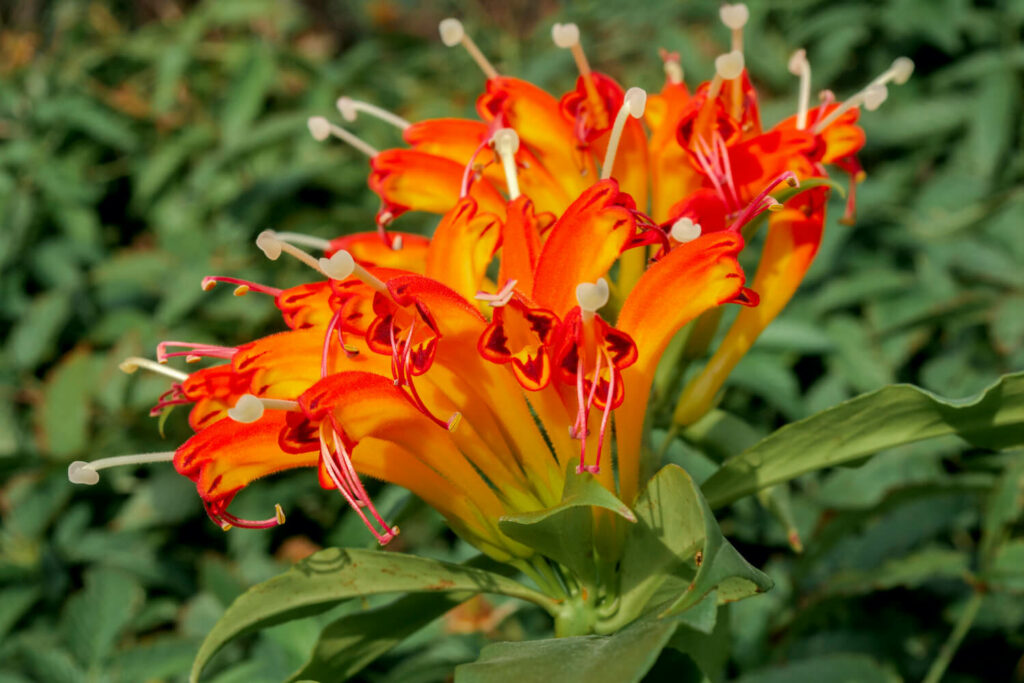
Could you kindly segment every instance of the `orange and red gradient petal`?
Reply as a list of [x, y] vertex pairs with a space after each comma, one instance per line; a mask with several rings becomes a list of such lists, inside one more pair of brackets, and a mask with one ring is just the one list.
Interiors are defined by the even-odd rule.
[[783, 210], [771, 216], [768, 232], [752, 287], [761, 295], [759, 305], [741, 310], [722, 342], [702, 372], [687, 385], [675, 413], [675, 422], [684, 425], [691, 424], [705, 414], [731, 371], [751, 347], [759, 335], [778, 314], [796, 291], [819, 248], [823, 232], [826, 188], [815, 188], [794, 198]]
[[515, 279], [519, 291], [532, 292], [534, 283], [533, 279], [541, 251], [541, 243], [539, 225], [533, 203], [524, 195], [508, 204], [507, 217], [503, 227], [500, 269], [499, 274], [499, 285]]
[[677, 121], [691, 99], [686, 84], [667, 82], [660, 94], [648, 96], [645, 118], [651, 130], [648, 150], [651, 184], [651, 215], [655, 222], [662, 223], [668, 219], [670, 207], [701, 186], [703, 182], [701, 174], [691, 165], [687, 153], [679, 144], [676, 137]]
[[[285, 323], [292, 329], [299, 329], [309, 327], [326, 326], [333, 315], [330, 302], [331, 288], [327, 281], [321, 281], [296, 286], [282, 291], [275, 299], [275, 304], [281, 312]], [[373, 234], [379, 243], [380, 238]]]
[[645, 273], [624, 303], [615, 327], [631, 336], [637, 348], [638, 358], [636, 363], [622, 372], [627, 397], [616, 413], [616, 430], [619, 458], [620, 493], [627, 504], [637, 495], [639, 483], [639, 460], [644, 420], [651, 386], [658, 361], [672, 337], [686, 324], [711, 308], [734, 299], [743, 290], [744, 276], [736, 257], [743, 246], [743, 239], [738, 234], [726, 231], [708, 234], [678, 246]]
[[540, 254], [535, 275], [532, 298], [540, 306], [552, 310], [556, 315], [563, 316], [576, 304], [575, 289], [582, 282], [594, 282], [605, 275], [618, 258], [623, 248], [636, 233], [635, 205], [629, 196], [619, 191], [619, 183], [611, 179], [598, 182], [578, 197], [553, 226]]
[[337, 238], [331, 241], [330, 248], [326, 250], [325, 256], [329, 257], [340, 250], [347, 250], [359, 264], [366, 268], [377, 267], [387, 267], [421, 274], [425, 271], [426, 255], [430, 240], [424, 236], [407, 232], [389, 231], [390, 238], [400, 240], [401, 248], [397, 249], [382, 239], [377, 231], [354, 234]]
[[176, 450], [174, 465], [178, 472], [196, 482], [200, 497], [207, 502], [229, 499], [254, 480], [283, 470], [301, 467], [316, 467], [319, 457], [318, 451], [292, 453], [283, 451], [279, 444], [279, 436], [286, 425], [286, 412], [269, 409], [259, 421], [245, 424], [229, 419], [223, 419], [203, 429]]
[[[401, 149], [390, 149], [380, 153], [371, 160], [370, 188], [381, 197], [384, 207], [383, 212], [390, 215], [381, 218], [391, 218], [410, 210], [442, 214], [453, 208], [460, 198], [463, 184], [464, 166], [450, 160], [415, 150]], [[481, 210], [503, 216], [505, 200], [487, 180], [479, 180], [470, 184], [469, 195], [476, 199]]]
[[528, 82], [508, 77], [488, 79], [486, 92], [477, 99], [477, 109], [481, 117], [489, 122], [501, 117], [504, 126], [515, 129], [521, 140], [562, 187], [568, 197], [576, 196], [587, 188], [597, 176], [593, 159], [577, 149], [573, 127], [562, 116], [557, 98]]
[[[488, 516], [504, 515], [504, 508], [495, 493], [456, 447], [448, 431], [434, 423], [411, 404], [405, 393], [388, 378], [377, 374], [361, 372], [343, 372], [324, 378], [299, 398], [299, 403], [313, 420], [333, 420], [344, 432], [344, 436], [356, 443], [368, 437], [389, 441], [415, 454], [418, 459], [454, 485]], [[424, 498], [432, 496], [428, 482], [410, 487], [413, 492]]]
[[468, 197], [459, 201], [453, 209], [445, 214], [435, 231], [427, 253], [425, 275], [449, 287], [466, 299], [471, 300], [479, 289], [501, 238], [502, 225], [496, 214], [479, 212], [475, 200]]

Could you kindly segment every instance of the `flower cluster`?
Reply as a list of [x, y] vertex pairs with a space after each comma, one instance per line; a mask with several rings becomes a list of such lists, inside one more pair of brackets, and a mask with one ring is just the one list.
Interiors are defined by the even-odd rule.
[[[345, 120], [374, 115], [398, 127], [407, 146], [379, 151], [321, 116], [308, 121], [316, 139], [341, 138], [370, 156], [369, 186], [382, 200], [376, 230], [329, 240], [265, 230], [255, 243], [271, 260], [286, 254], [307, 263], [316, 276], [313, 282], [282, 290], [225, 277], [206, 277], [204, 290], [220, 283], [271, 296], [289, 330], [233, 348], [165, 341], [155, 360], [127, 359], [125, 370], [145, 367], [167, 375], [173, 383], [154, 410], [187, 403], [195, 435], [172, 453], [73, 463], [68, 473], [73, 481], [94, 484], [102, 467], [165, 459], [193, 481], [211, 519], [224, 527], [264, 528], [284, 522], [280, 507], [268, 520], [242, 520], [228, 511], [235, 494], [260, 477], [295, 467], [315, 468], [324, 489], [337, 489], [382, 545], [399, 532], [379, 514], [361, 480], [367, 476], [406, 487], [444, 515], [454, 530], [493, 558], [512, 562], [534, 552], [504, 535], [496, 522], [505, 515], [549, 507], [559, 502], [566, 477], [587, 471], [629, 505], [642, 485], [645, 420], [655, 371], [669, 342], [686, 327], [688, 348], [705, 351], [726, 303], [744, 306], [705, 367], [685, 388], [674, 413], [678, 424], [690, 424], [708, 410], [729, 372], [793, 295], [821, 242], [827, 194], [826, 167], [839, 168], [852, 176], [848, 216], [861, 170], [856, 157], [865, 137], [856, 124], [861, 106], [872, 110], [885, 98], [887, 82], [905, 82], [913, 65], [902, 58], [861, 92], [840, 103], [826, 90], [818, 105], [810, 105], [810, 66], [802, 50], [793, 55], [789, 68], [801, 80], [797, 113], [768, 129], [761, 124], [757, 97], [744, 64], [742, 42], [746, 6], [724, 5], [721, 18], [732, 31], [732, 50], [716, 58], [713, 80], [688, 87], [676, 55], [663, 53], [665, 84], [652, 96], [590, 69], [575, 24], [555, 24], [553, 42], [570, 51], [580, 71], [574, 88], [559, 98], [525, 81], [498, 74], [454, 18], [440, 24], [444, 44], [463, 45], [484, 71], [487, 82], [475, 105], [480, 120], [436, 119], [411, 123], [369, 104], [342, 98], [337, 104]], [[392, 221], [407, 211], [438, 213], [442, 217], [431, 239], [390, 229]], [[748, 286], [737, 259], [745, 238], [768, 218], [755, 276]], [[186, 375], [164, 365], [176, 357], [227, 361]]]

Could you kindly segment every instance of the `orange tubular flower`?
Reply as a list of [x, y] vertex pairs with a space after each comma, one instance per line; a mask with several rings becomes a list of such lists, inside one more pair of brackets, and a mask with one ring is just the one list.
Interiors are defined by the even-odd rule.
[[[317, 468], [319, 484], [339, 492], [382, 545], [398, 533], [375, 507], [361, 477], [377, 478], [407, 488], [442, 513], [456, 532], [494, 558], [518, 564], [532, 559], [532, 550], [501, 533], [499, 518], [557, 505], [567, 478], [587, 471], [627, 504], [633, 504], [647, 474], [641, 466], [650, 391], [661, 356], [674, 336], [696, 319], [710, 320], [724, 303], [744, 306], [707, 366], [685, 390], [675, 420], [687, 425], [708, 410], [728, 373], [793, 295], [820, 245], [828, 189], [817, 182], [802, 191], [791, 189], [824, 174], [830, 164], [859, 177], [856, 154], [863, 144], [858, 105], [879, 105], [887, 82], [905, 80], [911, 67], [901, 61], [844, 104], [807, 105], [810, 69], [801, 51], [789, 65], [802, 82], [798, 113], [772, 128], [762, 129], [756, 97], [737, 49], [718, 58], [714, 80], [688, 89], [676, 58], [667, 56], [665, 88], [647, 104], [646, 94], [591, 70], [580, 45], [576, 26], [555, 25], [555, 44], [571, 50], [580, 72], [574, 88], [560, 99], [522, 80], [500, 76], [473, 46], [488, 79], [476, 107], [482, 120], [441, 119], [412, 123], [343, 97], [338, 106], [350, 121], [356, 109], [372, 112], [399, 127], [409, 148], [378, 151], [319, 116], [308, 123], [314, 138], [341, 137], [371, 157], [369, 185], [383, 200], [376, 231], [329, 240], [266, 230], [255, 243], [272, 260], [285, 252], [312, 267], [317, 281], [283, 290], [226, 277], [205, 278], [204, 289], [221, 282], [271, 296], [289, 330], [235, 348], [177, 342], [160, 344], [156, 362], [132, 358], [123, 367], [160, 371], [173, 382], [154, 410], [189, 403], [194, 436], [174, 452], [71, 465], [72, 480], [94, 484], [97, 470], [113, 464], [172, 459], [179, 472], [193, 480], [211, 518], [219, 525], [262, 528], [284, 522], [280, 509], [266, 520], [244, 520], [227, 511], [236, 494], [258, 478], [291, 468]], [[751, 290], [736, 259], [754, 222], [773, 211]], [[388, 225], [404, 211], [427, 211], [442, 216], [432, 238], [390, 231]], [[225, 361], [187, 376], [163, 363], [181, 357]], [[444, 42], [458, 45], [463, 35], [459, 23], [442, 25]]]

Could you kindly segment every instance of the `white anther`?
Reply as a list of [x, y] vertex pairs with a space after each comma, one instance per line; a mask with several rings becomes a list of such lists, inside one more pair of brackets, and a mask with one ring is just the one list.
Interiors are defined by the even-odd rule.
[[908, 58], [904, 56], [896, 58], [890, 68], [891, 76], [894, 83], [901, 85], [906, 83], [911, 76], [914, 70], [914, 62]]
[[280, 256], [282, 252], [282, 242], [277, 237], [274, 231], [270, 230], [264, 230], [256, 238], [256, 245], [264, 254], [270, 260], [277, 260]]
[[331, 124], [325, 117], [319, 116], [313, 116], [308, 119], [307, 124], [310, 133], [314, 139], [321, 142], [326, 140], [331, 135]]
[[84, 461], [75, 461], [69, 464], [68, 471], [68, 478], [71, 483], [85, 485], [95, 485], [100, 480], [99, 470], [117, 466], [124, 466], [168, 462], [173, 461], [176, 453], [172, 451], [110, 457], [90, 462]]
[[459, 44], [465, 36], [465, 32], [462, 22], [455, 18], [446, 18], [439, 23], [439, 32], [442, 42], [449, 47], [453, 47]]
[[788, 69], [790, 73], [796, 76], [801, 76], [808, 65], [808, 61], [806, 55], [806, 50], [802, 48], [795, 51], [791, 56], [788, 62]]
[[599, 278], [596, 283], [591, 283], [587, 282], [578, 284], [576, 290], [576, 295], [577, 301], [581, 309], [585, 312], [593, 313], [608, 303], [610, 294], [608, 282], [603, 278]]
[[625, 92], [624, 99], [624, 106], [628, 107], [629, 115], [637, 119], [641, 118], [644, 114], [647, 100], [647, 94], [645, 90], [637, 87], [632, 87]]
[[336, 106], [343, 118], [349, 122], [353, 122], [356, 120], [358, 110], [356, 106], [355, 101], [348, 97], [342, 96], [337, 99]]
[[518, 151], [520, 143], [519, 137], [515, 130], [510, 128], [503, 128], [496, 131], [492, 137], [492, 142], [496, 151], [500, 154], [514, 154]]
[[863, 103], [866, 110], [871, 111], [877, 110], [886, 99], [888, 95], [888, 88], [883, 84], [878, 83], [868, 86], [863, 93]]
[[503, 128], [495, 132], [491, 140], [495, 150], [501, 159], [505, 175], [509, 197], [512, 201], [520, 196], [517, 171], [515, 159], [515, 155], [520, 143], [518, 134], [512, 128]]
[[565, 24], [557, 23], [552, 26], [552, 38], [555, 45], [560, 48], [567, 49], [579, 44], [580, 40], [580, 33], [578, 25], [574, 23], [567, 23]]
[[345, 250], [339, 250], [329, 258], [320, 258], [318, 262], [321, 271], [331, 279], [341, 281], [351, 276], [355, 268], [355, 261], [351, 254]]
[[670, 231], [670, 236], [676, 241], [682, 243], [690, 242], [700, 237], [702, 233], [702, 229], [700, 224], [696, 223], [691, 219], [687, 217], [682, 217], [673, 224]]
[[731, 80], [737, 78], [741, 75], [744, 68], [744, 56], [742, 52], [734, 50], [734, 51], [720, 55], [715, 59], [715, 64], [716, 74], [724, 80]]
[[68, 468], [68, 478], [71, 483], [85, 485], [96, 485], [99, 481], [100, 477], [97, 471], [87, 461], [73, 461]]
[[723, 4], [720, 9], [720, 18], [724, 25], [732, 30], [738, 30], [743, 28], [749, 19], [749, 11], [747, 5], [743, 3], [736, 3], [732, 4]]
[[252, 423], [257, 421], [263, 416], [264, 410], [264, 404], [260, 399], [251, 394], [243, 394], [238, 400], [233, 408], [229, 409], [227, 413], [230, 418], [236, 422], [243, 423]]

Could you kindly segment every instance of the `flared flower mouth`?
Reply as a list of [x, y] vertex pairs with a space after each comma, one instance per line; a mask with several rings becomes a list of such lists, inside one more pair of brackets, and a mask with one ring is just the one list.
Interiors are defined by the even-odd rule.
[[[830, 166], [846, 171], [856, 184], [862, 174], [856, 155], [865, 139], [856, 124], [860, 108], [872, 109], [884, 101], [887, 84], [906, 81], [913, 64], [903, 59], [842, 104], [826, 92], [817, 106], [810, 105], [811, 65], [799, 50], [788, 65], [800, 81], [797, 112], [769, 129], [764, 127], [743, 56], [744, 5], [725, 5], [721, 14], [732, 35], [731, 49], [716, 59], [713, 79], [689, 89], [676, 56], [663, 53], [665, 84], [658, 95], [623, 86], [591, 68], [574, 23], [553, 26], [554, 45], [570, 51], [579, 73], [573, 88], [558, 98], [523, 80], [500, 75], [454, 18], [440, 24], [444, 44], [464, 47], [487, 77], [476, 107], [480, 120], [438, 119], [410, 122], [375, 106], [343, 97], [337, 107], [346, 122], [372, 116], [398, 129], [407, 146], [379, 151], [325, 117], [309, 118], [309, 131], [315, 139], [340, 138], [370, 157], [369, 187], [382, 199], [375, 230], [330, 240], [264, 230], [255, 243], [268, 258], [293, 257], [309, 266], [314, 281], [283, 290], [222, 275], [203, 278], [202, 289], [231, 284], [237, 293], [271, 296], [289, 330], [233, 348], [168, 340], [157, 348], [156, 360], [129, 358], [122, 367], [160, 372], [172, 382], [153, 412], [186, 403], [194, 436], [173, 452], [72, 463], [70, 480], [90, 485], [105, 466], [167, 460], [194, 482], [211, 519], [222, 527], [268, 528], [285, 522], [279, 506], [267, 519], [245, 520], [227, 511], [236, 494], [257, 478], [296, 467], [316, 468], [321, 487], [337, 490], [382, 545], [399, 533], [374, 504], [362, 479], [369, 476], [407, 488], [442, 513], [456, 532], [497, 560], [528, 559], [534, 551], [501, 533], [500, 518], [548, 507], [560, 501], [567, 477], [591, 476], [628, 504], [633, 504], [649, 468], [643, 464], [645, 423], [655, 372], [671, 340], [686, 329], [686, 353], [706, 352], [726, 303], [743, 306], [706, 366], [685, 388], [675, 411], [678, 423], [693, 422], [711, 407], [726, 375], [794, 293], [821, 241]], [[409, 211], [435, 213], [442, 217], [431, 239], [394, 230], [394, 222]], [[750, 288], [737, 259], [751, 233], [767, 221], [767, 234]], [[189, 374], [169, 367], [178, 360], [220, 362]]]

